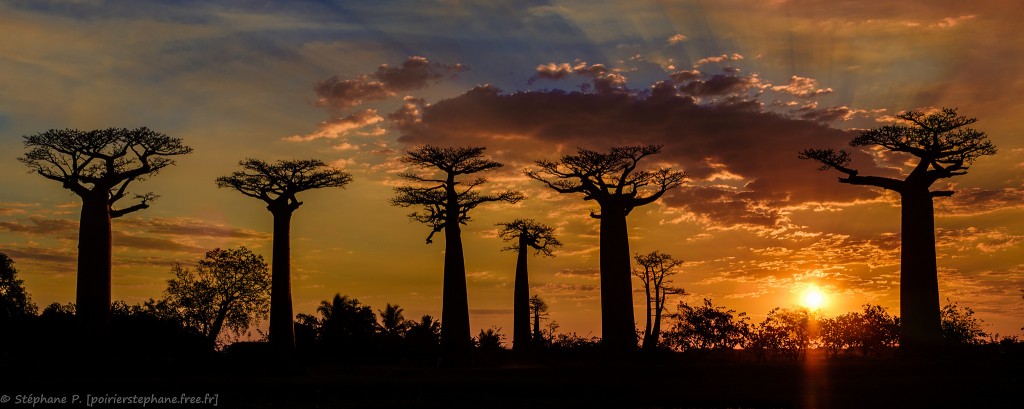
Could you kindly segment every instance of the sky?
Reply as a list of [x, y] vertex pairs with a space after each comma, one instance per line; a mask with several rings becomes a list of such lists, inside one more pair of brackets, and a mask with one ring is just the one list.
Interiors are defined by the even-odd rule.
[[[631, 253], [664, 252], [684, 261], [673, 281], [689, 293], [668, 302], [699, 303], [704, 298], [759, 319], [774, 307], [797, 307], [806, 288], [817, 287], [824, 293], [823, 315], [832, 316], [877, 303], [899, 314], [899, 197], [874, 188], [836, 183], [840, 174], [796, 158], [801, 148], [842, 148], [862, 130], [890, 123], [898, 112], [956, 107], [990, 137], [999, 153], [976, 160], [968, 174], [936, 183], [958, 193], [935, 201], [940, 299], [973, 308], [991, 333], [1020, 334], [1024, 312], [1024, 125], [1018, 120], [1024, 109], [1024, 37], [1017, 32], [1024, 5], [1018, 1], [876, 0], [557, 1], [289, 2], [223, 1], [2, 1], [0, 16], [0, 250], [12, 257], [36, 304], [74, 301], [79, 198], [19, 164], [24, 136], [57, 128], [147, 127], [180, 139], [195, 151], [130, 190], [161, 195], [148, 209], [114, 220], [113, 298], [135, 303], [161, 296], [174, 263], [193, 264], [212, 248], [246, 246], [270, 260], [272, 218], [263, 203], [215, 185], [214, 178], [232, 173], [244, 157], [268, 160], [317, 158], [354, 175], [346, 188], [304, 192], [292, 226], [293, 295], [296, 312], [311, 313], [338, 292], [382, 310], [387, 302], [404, 307], [406, 317], [440, 316], [444, 239], [425, 244], [430, 228], [407, 218], [408, 210], [387, 205], [407, 166], [398, 160], [404, 152], [422, 145], [487, 147], [486, 156], [506, 166], [487, 175], [491, 191], [518, 189], [527, 196], [520, 204], [481, 205], [463, 229], [472, 331], [495, 327], [510, 335], [515, 253], [505, 251], [494, 224], [527, 217], [552, 226], [563, 245], [551, 258], [530, 256], [531, 290], [547, 301], [558, 331], [600, 336], [598, 221], [589, 217], [596, 205], [577, 196], [559, 194], [524, 176], [523, 170], [583, 148], [601, 151], [613, 146], [659, 144], [664, 149], [642, 165], [686, 170], [689, 179], [658, 202], [635, 209], [628, 219]], [[897, 176], [907, 171], [908, 158], [855, 147], [852, 166], [867, 174]], [[643, 326], [643, 289], [634, 281], [636, 321]]]

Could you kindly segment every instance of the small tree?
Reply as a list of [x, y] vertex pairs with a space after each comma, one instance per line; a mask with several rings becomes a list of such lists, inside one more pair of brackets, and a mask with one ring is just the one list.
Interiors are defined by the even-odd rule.
[[397, 338], [403, 337], [408, 329], [409, 322], [405, 320], [403, 313], [403, 309], [397, 305], [392, 305], [388, 302], [384, 310], [378, 310], [380, 317], [380, 327], [383, 334], [388, 337]]
[[294, 353], [295, 341], [290, 279], [290, 222], [292, 215], [302, 204], [295, 195], [308, 190], [333, 187], [343, 187], [352, 181], [351, 174], [329, 167], [320, 160], [283, 160], [273, 164], [256, 159], [245, 159], [239, 163], [243, 170], [215, 179], [219, 188], [231, 188], [247, 196], [259, 199], [265, 202], [274, 219], [271, 296], [269, 341], [279, 357], [288, 358]]
[[538, 295], [532, 295], [529, 300], [530, 316], [532, 317], [533, 325], [533, 341], [538, 345], [542, 344], [544, 340], [540, 324], [542, 319], [547, 319], [549, 307]]
[[812, 340], [818, 336], [812, 331], [814, 317], [807, 308], [789, 309], [774, 308], [768, 314], [765, 320], [756, 326], [751, 333], [750, 342], [751, 348], [763, 356], [768, 353], [775, 354], [795, 360], [799, 359], [810, 345]]
[[900, 122], [865, 131], [851, 141], [851, 147], [874, 146], [915, 157], [917, 162], [912, 171], [902, 180], [878, 176], [863, 176], [855, 169], [849, 167], [851, 156], [847, 151], [828, 149], [808, 149], [800, 152], [800, 159], [812, 159], [822, 164], [820, 170], [836, 169], [847, 176], [839, 178], [840, 183], [879, 187], [899, 193], [901, 200], [901, 256], [900, 303], [903, 322], [901, 346], [914, 350], [927, 350], [936, 348], [942, 344], [937, 276], [933, 198], [951, 196], [954, 192], [943, 190], [931, 191], [931, 186], [939, 180], [966, 174], [970, 164], [979, 157], [995, 154], [997, 150], [984, 133], [968, 127], [977, 120], [959, 115], [956, 109], [944, 109], [933, 114], [913, 111], [895, 116]]
[[682, 264], [683, 260], [676, 260], [670, 255], [658, 251], [654, 251], [646, 255], [636, 254], [635, 259], [644, 269], [633, 269], [633, 275], [640, 278], [645, 290], [646, 300], [646, 314], [644, 335], [642, 349], [646, 351], [652, 351], [658, 347], [661, 333], [661, 319], [667, 294], [685, 294], [685, 289], [668, 286], [672, 282], [668, 277], [676, 274], [675, 268]]
[[135, 181], [142, 181], [157, 174], [163, 169], [174, 164], [173, 156], [184, 155], [192, 152], [191, 148], [182, 144], [181, 140], [143, 127], [134, 129], [112, 128], [88, 131], [69, 129], [55, 129], [24, 137], [24, 144], [28, 152], [17, 159], [42, 177], [58, 182], [82, 200], [79, 231], [76, 301], [78, 322], [88, 338], [102, 337], [108, 331], [110, 322], [112, 245], [111, 220], [146, 208], [157, 196], [151, 193], [133, 196], [139, 201], [129, 206], [115, 209], [115, 204], [128, 195], [128, 185]]
[[245, 247], [234, 249], [214, 249], [206, 253], [205, 258], [199, 261], [194, 271], [177, 264], [172, 267], [173, 279], [169, 280], [165, 295], [169, 305], [182, 317], [185, 325], [195, 329], [205, 336], [211, 346], [216, 346], [223, 327], [236, 335], [242, 335], [253, 324], [267, 317], [269, 312], [269, 295], [271, 280], [267, 265], [262, 256], [253, 253]]
[[503, 228], [498, 235], [506, 242], [516, 241], [504, 249], [518, 252], [515, 276], [514, 297], [513, 350], [519, 352], [525, 351], [531, 343], [530, 328], [530, 297], [527, 262], [527, 255], [528, 249], [534, 249], [536, 254], [553, 257], [552, 248], [563, 245], [553, 235], [553, 228], [539, 223], [531, 219], [517, 219], [510, 222], [497, 224]]
[[527, 176], [543, 183], [550, 188], [560, 193], [583, 195], [583, 200], [595, 200], [601, 208], [599, 213], [591, 212], [591, 217], [600, 219], [600, 273], [603, 344], [611, 351], [624, 352], [636, 349], [636, 336], [633, 311], [629, 244], [626, 218], [634, 208], [655, 202], [667, 191], [680, 185], [685, 176], [683, 172], [665, 168], [654, 171], [637, 170], [638, 163], [644, 158], [661, 152], [661, 145], [614, 147], [607, 154], [579, 148], [576, 155], [565, 155], [557, 162], [542, 160], [536, 162], [540, 169], [526, 171]]
[[24, 287], [23, 281], [17, 277], [18, 273], [14, 265], [14, 261], [5, 254], [0, 251], [0, 326], [9, 321], [19, 319], [36, 315], [37, 310], [37, 306], [33, 303], [29, 294]]
[[669, 315], [672, 325], [665, 335], [665, 341], [671, 347], [677, 350], [708, 350], [729, 349], [745, 346], [750, 327], [746, 313], [739, 313], [721, 306], [714, 306], [710, 299], [704, 298], [702, 306], [692, 306], [680, 300], [676, 313]]
[[494, 194], [482, 194], [475, 190], [487, 181], [482, 177], [464, 181], [462, 177], [500, 168], [502, 164], [483, 157], [484, 147], [457, 147], [441, 148], [427, 145], [408, 152], [402, 158], [403, 162], [427, 172], [426, 174], [402, 173], [400, 177], [415, 184], [397, 187], [390, 204], [401, 207], [416, 207], [421, 209], [408, 215], [414, 220], [430, 226], [431, 230], [425, 241], [430, 244], [435, 233], [445, 231], [445, 251], [444, 255], [441, 339], [442, 354], [457, 362], [467, 362], [472, 348], [469, 320], [468, 296], [466, 286], [465, 264], [461, 236], [461, 226], [470, 220], [469, 212], [481, 204], [493, 202], [518, 203], [524, 196], [519, 192], [510, 190]]
[[331, 301], [323, 301], [317, 309], [320, 316], [320, 341], [334, 353], [351, 354], [365, 352], [363, 348], [367, 347], [375, 336], [377, 328], [377, 320], [373, 310], [370, 306], [361, 304], [357, 299], [336, 294]]
[[970, 345], [976, 345], [982, 342], [988, 335], [982, 328], [983, 320], [974, 317], [974, 312], [972, 308], [968, 307], [961, 307], [956, 303], [951, 303], [947, 298], [947, 304], [941, 309], [941, 323], [944, 339], [947, 345], [957, 346]]

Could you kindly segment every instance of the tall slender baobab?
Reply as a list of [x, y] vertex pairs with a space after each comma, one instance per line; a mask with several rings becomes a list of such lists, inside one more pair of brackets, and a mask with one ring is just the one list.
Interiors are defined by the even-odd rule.
[[959, 115], [955, 109], [943, 109], [932, 114], [913, 111], [895, 116], [900, 122], [865, 131], [851, 141], [850, 146], [878, 146], [893, 152], [907, 154], [918, 159], [913, 169], [903, 180], [878, 176], [861, 176], [857, 170], [848, 167], [852, 157], [847, 151], [828, 149], [808, 149], [800, 152], [800, 159], [812, 159], [822, 163], [820, 170], [835, 169], [847, 175], [838, 179], [840, 183], [879, 187], [899, 193], [901, 200], [901, 267], [900, 290], [901, 318], [901, 346], [909, 350], [929, 350], [937, 347], [942, 343], [935, 243], [933, 198], [950, 196], [955, 192], [944, 190], [931, 190], [931, 186], [938, 180], [966, 174], [969, 164], [981, 156], [996, 154], [996, 149], [984, 133], [968, 127], [977, 120]]
[[643, 255], [639, 254], [635, 255], [635, 259], [642, 269], [633, 269], [633, 275], [641, 279], [646, 295], [646, 313], [644, 337], [642, 344], [642, 350], [647, 351], [655, 350], [659, 344], [661, 329], [661, 318], [663, 314], [666, 298], [670, 294], [686, 294], [682, 288], [670, 286], [671, 282], [669, 276], [676, 274], [675, 268], [682, 264], [683, 260], [678, 260], [670, 255], [656, 251]]
[[114, 128], [86, 131], [70, 129], [55, 129], [24, 137], [24, 143], [28, 151], [18, 160], [43, 177], [58, 182], [82, 199], [79, 232], [76, 301], [76, 315], [80, 326], [88, 338], [103, 337], [110, 323], [112, 244], [111, 220], [146, 208], [157, 196], [151, 193], [134, 196], [139, 202], [116, 210], [113, 205], [126, 196], [130, 182], [144, 180], [176, 162], [170, 157], [189, 153], [193, 150], [179, 140], [143, 127], [134, 129]]
[[401, 173], [400, 177], [415, 184], [395, 188], [395, 196], [391, 200], [392, 205], [403, 207], [422, 207], [408, 216], [412, 219], [430, 226], [432, 230], [425, 241], [430, 244], [435, 233], [445, 231], [445, 246], [441, 327], [441, 339], [442, 355], [453, 364], [461, 364], [467, 360], [472, 347], [469, 320], [465, 265], [461, 236], [461, 224], [466, 224], [470, 219], [468, 212], [482, 204], [490, 202], [516, 203], [524, 198], [520, 192], [510, 190], [490, 195], [478, 193], [475, 189], [487, 181], [481, 177], [463, 181], [460, 177], [501, 168], [502, 164], [483, 157], [484, 147], [435, 147], [427, 145], [408, 152], [401, 158], [403, 162], [429, 172], [424, 175], [413, 173]]
[[540, 170], [527, 170], [526, 175], [543, 183], [559, 193], [581, 193], [584, 200], [595, 200], [600, 207], [600, 213], [591, 212], [591, 216], [600, 220], [600, 273], [603, 343], [609, 351], [625, 352], [636, 348], [636, 337], [633, 312], [630, 259], [626, 218], [635, 207], [652, 203], [657, 200], [667, 191], [680, 185], [685, 177], [684, 173], [665, 168], [654, 171], [637, 170], [638, 162], [649, 155], [660, 153], [661, 145], [614, 147], [607, 154], [579, 148], [576, 155], [565, 155], [557, 162], [542, 160], [536, 162]]
[[350, 174], [328, 166], [320, 160], [282, 160], [272, 164], [256, 159], [244, 159], [239, 164], [243, 170], [216, 179], [217, 187], [234, 189], [243, 194], [264, 201], [273, 216], [273, 243], [271, 273], [271, 299], [269, 332], [268, 336], [271, 346], [280, 357], [289, 358], [295, 350], [294, 324], [290, 282], [290, 222], [293, 212], [303, 204], [296, 198], [296, 194], [308, 190], [333, 187], [343, 187], [353, 180]]
[[563, 245], [553, 235], [553, 228], [539, 223], [531, 219], [517, 219], [507, 223], [498, 223], [502, 228], [498, 235], [506, 242], [516, 241], [502, 250], [510, 250], [518, 253], [515, 274], [513, 316], [514, 314], [513, 331], [513, 350], [517, 352], [526, 351], [531, 344], [530, 327], [530, 295], [527, 262], [527, 253], [530, 248], [534, 249], [536, 254], [547, 256], [553, 256], [551, 248]]

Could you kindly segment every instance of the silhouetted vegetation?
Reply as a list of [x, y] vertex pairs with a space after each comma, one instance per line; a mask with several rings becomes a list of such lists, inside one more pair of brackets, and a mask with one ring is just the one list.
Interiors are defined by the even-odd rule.
[[398, 174], [404, 179], [415, 184], [397, 187], [391, 205], [420, 208], [408, 216], [412, 219], [430, 226], [431, 230], [425, 241], [430, 244], [435, 233], [445, 231], [445, 254], [443, 272], [443, 283], [441, 342], [444, 355], [457, 365], [468, 363], [471, 348], [468, 300], [466, 285], [465, 266], [460, 225], [465, 224], [470, 220], [469, 212], [482, 204], [494, 202], [516, 203], [524, 198], [520, 192], [510, 190], [494, 194], [481, 194], [476, 188], [487, 182], [486, 178], [480, 177], [465, 181], [463, 177], [500, 168], [502, 164], [483, 157], [484, 147], [455, 147], [441, 148], [427, 145], [408, 152], [402, 158], [403, 162], [420, 169], [426, 174], [408, 173]]
[[290, 223], [292, 215], [303, 203], [297, 199], [296, 194], [309, 190], [334, 187], [343, 187], [352, 181], [351, 174], [329, 167], [320, 160], [283, 160], [273, 164], [257, 159], [244, 159], [239, 164], [243, 170], [215, 179], [218, 187], [231, 188], [245, 195], [265, 202], [274, 219], [269, 339], [276, 354], [282, 358], [289, 358], [295, 350], [295, 339], [291, 292], [290, 255]]
[[254, 324], [268, 316], [269, 308], [270, 274], [262, 256], [253, 253], [244, 246], [237, 249], [215, 249], [207, 252], [204, 259], [200, 260], [194, 270], [176, 264], [172, 267], [173, 279], [169, 280], [165, 293], [167, 306], [181, 317], [185, 326], [194, 329], [205, 336], [211, 346], [216, 346], [222, 329], [226, 328], [236, 336], [242, 335]]
[[[530, 328], [530, 296], [527, 259], [527, 251], [532, 248], [536, 254], [553, 257], [552, 248], [563, 245], [553, 235], [554, 229], [530, 219], [517, 219], [510, 222], [497, 224], [503, 228], [499, 232], [499, 236], [506, 242], [514, 242], [502, 250], [516, 251], [517, 255], [513, 301], [513, 349], [518, 352], [525, 352], [532, 343]], [[535, 333], [540, 330], [535, 329]]]
[[703, 305], [691, 306], [687, 302], [680, 301], [676, 312], [668, 316], [671, 326], [665, 335], [666, 344], [674, 350], [683, 351], [703, 351], [742, 348], [747, 344], [750, 331], [749, 319], [745, 313], [739, 313], [721, 306], [714, 306], [710, 299], [704, 298]]
[[577, 149], [577, 155], [565, 155], [557, 162], [542, 160], [536, 162], [540, 169], [527, 171], [526, 175], [542, 183], [559, 193], [582, 194], [584, 200], [595, 200], [600, 207], [600, 212], [591, 212], [591, 217], [600, 219], [600, 281], [603, 341], [610, 351], [623, 352], [635, 350], [637, 337], [633, 322], [633, 313], [630, 256], [626, 218], [634, 208], [652, 203], [657, 200], [667, 191], [680, 185], [685, 175], [681, 172], [665, 168], [654, 171], [637, 170], [638, 163], [646, 157], [660, 153], [661, 145], [614, 147], [606, 154], [581, 148]]
[[14, 261], [5, 254], [0, 251], [0, 325], [35, 315], [37, 311], [37, 307], [31, 300], [30, 296], [24, 287], [23, 280], [18, 278], [18, 273], [14, 265]]
[[639, 278], [644, 286], [646, 303], [646, 313], [645, 326], [642, 344], [642, 351], [652, 351], [658, 348], [661, 334], [661, 320], [666, 296], [670, 294], [685, 294], [685, 289], [669, 286], [673, 282], [668, 277], [676, 274], [675, 268], [684, 262], [676, 259], [670, 255], [656, 251], [644, 255], [636, 254], [635, 259], [642, 269], [633, 269], [633, 275]]
[[953, 195], [953, 191], [931, 190], [931, 186], [939, 180], [966, 174], [970, 164], [979, 157], [995, 154], [996, 150], [984, 132], [967, 127], [978, 120], [960, 115], [954, 109], [945, 108], [929, 115], [915, 110], [895, 116], [900, 122], [864, 131], [850, 142], [851, 146], [881, 147], [890, 151], [916, 157], [917, 162], [913, 170], [902, 180], [879, 176], [863, 176], [855, 169], [848, 167], [852, 157], [847, 151], [830, 149], [808, 149], [800, 152], [800, 159], [812, 159], [821, 163], [821, 170], [835, 169], [846, 175], [838, 180], [842, 183], [879, 187], [899, 193], [901, 200], [901, 247], [900, 302], [903, 321], [902, 347], [920, 351], [932, 350], [941, 347], [942, 339], [935, 243], [933, 198]]
[[94, 343], [105, 336], [110, 323], [112, 243], [111, 220], [146, 208], [158, 196], [151, 193], [133, 195], [138, 202], [130, 206], [114, 209], [115, 205], [129, 193], [128, 188], [132, 181], [147, 179], [176, 162], [170, 157], [191, 153], [192, 149], [182, 144], [181, 140], [144, 128], [129, 129], [109, 128], [89, 131], [69, 129], [55, 129], [24, 137], [24, 144], [28, 151], [18, 160], [43, 177], [60, 183], [62, 187], [79, 196], [82, 201], [79, 232], [76, 298], [77, 314], [85, 337]]
[[858, 352], [863, 356], [876, 356], [889, 349], [896, 347], [899, 343], [899, 332], [900, 322], [899, 317], [892, 316], [881, 306], [865, 304], [862, 312], [851, 312], [839, 315], [835, 317], [821, 319], [819, 323], [821, 343], [829, 356], [835, 357], [842, 354], [848, 356]]

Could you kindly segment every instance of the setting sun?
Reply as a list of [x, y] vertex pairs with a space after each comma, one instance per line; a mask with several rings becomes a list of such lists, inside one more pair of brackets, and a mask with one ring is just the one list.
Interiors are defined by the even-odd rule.
[[802, 294], [801, 298], [801, 302], [804, 307], [814, 310], [822, 308], [827, 303], [826, 295], [817, 286], [811, 285], [806, 288]]

